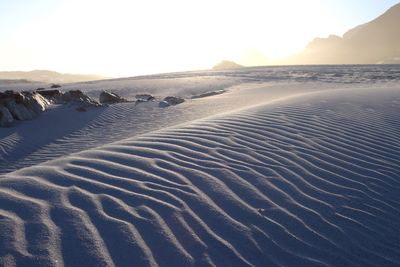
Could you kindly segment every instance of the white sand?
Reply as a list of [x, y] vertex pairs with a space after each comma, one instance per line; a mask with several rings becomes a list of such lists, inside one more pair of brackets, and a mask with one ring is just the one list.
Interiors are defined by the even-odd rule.
[[[238, 83], [227, 86], [228, 93], [189, 101], [178, 106], [161, 110], [153, 105], [132, 107], [127, 104], [117, 105], [102, 111], [90, 111], [72, 122], [49, 132], [36, 144], [27, 134], [28, 129], [39, 138], [49, 129], [34, 131], [35, 122], [43, 125], [71, 112], [68, 108], [54, 109], [37, 120], [16, 127], [1, 139], [0, 144], [3, 157], [9, 156], [10, 168], [16, 171], [0, 175], [0, 266], [238, 266], [400, 266], [400, 86], [395, 83], [380, 85], [326, 85], [319, 83], [262, 83]], [[31, 161], [22, 164], [12, 156]], [[20, 148], [21, 141], [32, 146]]]

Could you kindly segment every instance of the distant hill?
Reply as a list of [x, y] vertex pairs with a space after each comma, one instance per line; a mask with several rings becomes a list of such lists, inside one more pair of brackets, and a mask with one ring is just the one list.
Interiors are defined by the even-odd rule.
[[242, 68], [243, 66], [236, 63], [232, 61], [223, 60], [212, 68], [214, 70], [220, 70], [233, 69]]
[[59, 73], [54, 71], [42, 70], [36, 70], [32, 71], [27, 71], [29, 72], [21, 71], [0, 71], [0, 80], [23, 80], [39, 82], [50, 83], [67, 83], [87, 81], [106, 79], [106, 77], [95, 75], [68, 74]]
[[327, 38], [316, 38], [307, 46], [303, 52], [291, 57], [280, 63], [287, 64], [365, 64], [388, 63], [400, 63], [400, 3], [391, 8], [382, 15], [372, 21], [354, 28], [345, 33], [342, 37], [332, 35]]

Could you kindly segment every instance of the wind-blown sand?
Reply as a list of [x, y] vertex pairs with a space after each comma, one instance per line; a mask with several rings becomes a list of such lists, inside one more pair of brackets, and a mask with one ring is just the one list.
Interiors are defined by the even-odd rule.
[[[208, 266], [400, 266], [400, 98], [399, 87], [374, 89], [330, 90], [305, 94], [250, 107], [243, 106], [237, 111], [196, 120], [191, 117], [178, 126], [141, 133], [132, 137], [8, 173], [0, 177], [0, 265], [13, 266]], [[18, 141], [10, 134], [7, 144]]]

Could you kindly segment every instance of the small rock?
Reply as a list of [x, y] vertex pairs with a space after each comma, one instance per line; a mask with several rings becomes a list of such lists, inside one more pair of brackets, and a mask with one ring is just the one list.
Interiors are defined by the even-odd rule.
[[87, 110], [85, 107], [81, 106], [75, 109], [78, 111], [81, 112], [86, 112]]
[[54, 89], [55, 88], [59, 88], [62, 86], [58, 84], [52, 84], [50, 88]]
[[166, 97], [159, 103], [160, 108], [161, 107], [167, 107], [173, 105], [177, 105], [183, 103], [185, 100], [182, 98], [170, 96]]
[[257, 211], [262, 215], [264, 215], [265, 211], [266, 210], [262, 208], [258, 208]]
[[219, 90], [206, 92], [198, 95], [196, 95], [192, 96], [191, 99], [194, 99], [207, 97], [221, 94], [227, 92], [223, 89]]
[[139, 94], [134, 97], [136, 98], [138, 102], [143, 102], [154, 101], [155, 99], [152, 95], [148, 94]]
[[104, 91], [100, 93], [99, 99], [100, 103], [105, 104], [111, 104], [128, 102], [129, 101], [124, 98], [123, 98], [116, 94], [111, 92]]

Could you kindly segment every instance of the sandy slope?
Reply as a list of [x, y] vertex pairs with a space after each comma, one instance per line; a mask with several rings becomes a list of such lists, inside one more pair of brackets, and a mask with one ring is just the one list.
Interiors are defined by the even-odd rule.
[[0, 264], [8, 266], [154, 266], [270, 266], [279, 265], [304, 266], [400, 266], [400, 117], [400, 96], [398, 88], [374, 90], [338, 90], [315, 93], [272, 103], [145, 134], [4, 175], [0, 179]]
[[[76, 111], [75, 107], [61, 106], [52, 108], [34, 120], [21, 122], [12, 127], [0, 129], [0, 175], [25, 167], [37, 164], [76, 152], [121, 140], [140, 134], [146, 133], [198, 119], [222, 113], [250, 107], [267, 101], [271, 101], [295, 94], [302, 94], [318, 90], [329, 90], [328, 86], [313, 86], [297, 84], [258, 84], [248, 83], [244, 85], [236, 85], [226, 88], [227, 92], [223, 94], [210, 97], [194, 99], [187, 99], [185, 103], [169, 108], [160, 108], [157, 102], [143, 103], [123, 103], [101, 108], [94, 108], [84, 113]], [[180, 82], [175, 79], [171, 79], [170, 84], [175, 84], [180, 92], [176, 94], [190, 98], [190, 94], [179, 87]], [[210, 90], [207, 84], [203, 84], [195, 89], [199, 92]], [[152, 89], [157, 92], [156, 96], [160, 99], [167, 93], [160, 93], [164, 88]], [[134, 95], [136, 91], [127, 90], [126, 95]], [[214, 82], [213, 89], [218, 88], [218, 82]], [[153, 81], [153, 87], [157, 87], [158, 83]], [[94, 88], [103, 88], [98, 85]]]

